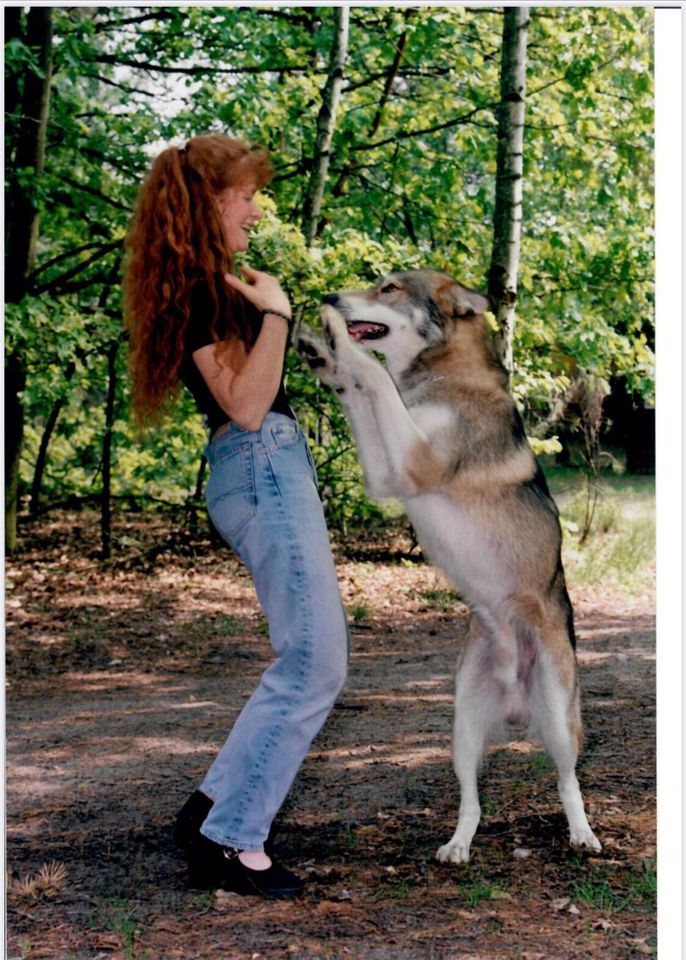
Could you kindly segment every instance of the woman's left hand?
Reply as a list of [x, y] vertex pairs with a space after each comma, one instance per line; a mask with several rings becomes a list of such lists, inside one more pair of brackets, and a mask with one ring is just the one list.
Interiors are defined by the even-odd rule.
[[291, 317], [291, 307], [289, 301], [278, 280], [269, 274], [254, 269], [246, 265], [242, 265], [241, 269], [248, 282], [246, 282], [231, 273], [224, 274], [228, 284], [241, 293], [261, 311], [273, 310]]

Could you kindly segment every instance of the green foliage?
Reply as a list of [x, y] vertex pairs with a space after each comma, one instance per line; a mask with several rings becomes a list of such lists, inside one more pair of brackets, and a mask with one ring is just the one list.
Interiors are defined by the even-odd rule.
[[580, 477], [576, 471], [547, 471], [550, 488], [560, 508], [563, 533], [563, 559], [568, 579], [573, 583], [588, 584], [606, 583], [610, 587], [634, 593], [653, 590], [655, 571], [655, 499], [654, 478], [627, 477], [604, 472], [602, 476], [599, 504], [589, 538], [584, 544], [580, 544], [578, 536], [585, 508], [585, 495], [579, 488]]
[[[264, 199], [265, 214], [252, 240], [248, 261], [279, 276], [306, 324], [317, 326], [317, 306], [326, 291], [366, 284], [391, 268], [423, 265], [444, 269], [471, 286], [485, 288], [492, 238], [501, 13], [497, 9], [352, 7], [349, 53], [318, 240], [308, 251], [299, 225], [315, 136], [315, 125], [333, 34], [331, 8], [190, 7], [55, 7], [54, 72], [45, 174], [9, 167], [10, 175], [28, 186], [42, 214], [32, 294], [6, 314], [6, 343], [27, 361], [26, 440], [21, 467], [24, 492], [30, 485], [43, 430], [56, 403], [63, 402], [42, 485], [48, 500], [99, 490], [109, 343], [121, 337], [120, 266], [122, 243], [138, 184], [157, 150], [207, 130], [227, 132], [270, 147], [277, 174]], [[530, 30], [522, 253], [513, 386], [531, 434], [576, 376], [621, 377], [646, 403], [653, 401], [652, 14], [651, 8], [534, 7]], [[122, 339], [117, 364], [113, 491], [181, 503], [194, 491], [205, 432], [187, 394], [158, 431], [140, 439], [130, 427], [125, 345]], [[288, 389], [313, 450], [329, 518], [340, 527], [381, 515], [365, 496], [358, 462], [340, 406], [292, 353], [287, 359]], [[6, 45], [6, 76], [19, 87], [33, 65], [31, 51], [15, 37]], [[10, 152], [20, 133], [16, 114], [6, 118]], [[539, 453], [552, 452], [557, 440], [532, 440]], [[399, 45], [404, 46], [397, 73], [390, 73]]]

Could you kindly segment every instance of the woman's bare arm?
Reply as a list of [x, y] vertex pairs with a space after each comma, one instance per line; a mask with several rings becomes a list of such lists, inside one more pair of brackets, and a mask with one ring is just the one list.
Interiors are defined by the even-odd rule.
[[238, 340], [222, 353], [216, 344], [211, 344], [194, 351], [192, 356], [213, 397], [231, 420], [245, 429], [253, 431], [259, 430], [263, 420], [272, 405], [280, 386], [282, 376], [285, 347], [288, 334], [288, 323], [280, 317], [266, 314], [263, 321], [262, 329], [252, 349], [246, 354], [244, 346]]

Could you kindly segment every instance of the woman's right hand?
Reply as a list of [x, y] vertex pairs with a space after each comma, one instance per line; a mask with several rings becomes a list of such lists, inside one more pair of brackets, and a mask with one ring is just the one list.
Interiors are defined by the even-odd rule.
[[256, 270], [246, 265], [242, 265], [241, 270], [246, 278], [247, 282], [230, 273], [225, 274], [225, 278], [228, 284], [242, 294], [261, 311], [273, 310], [291, 317], [291, 307], [289, 301], [278, 280], [265, 272]]

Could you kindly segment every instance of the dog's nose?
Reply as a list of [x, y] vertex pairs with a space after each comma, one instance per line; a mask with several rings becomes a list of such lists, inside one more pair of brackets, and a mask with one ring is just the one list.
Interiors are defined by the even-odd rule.
[[334, 293], [323, 295], [322, 302], [327, 305], [335, 306], [338, 302], [340, 298], [338, 293]]

